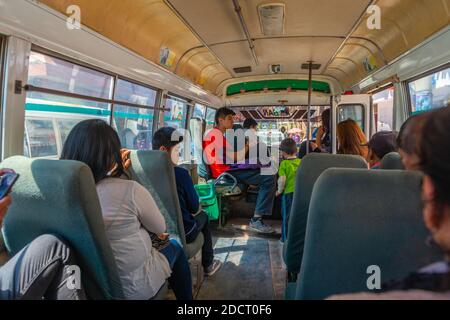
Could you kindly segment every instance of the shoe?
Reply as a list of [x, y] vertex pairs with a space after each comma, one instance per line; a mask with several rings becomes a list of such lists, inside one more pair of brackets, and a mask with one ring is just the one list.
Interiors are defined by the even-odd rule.
[[250, 229], [259, 233], [266, 234], [271, 234], [275, 232], [273, 228], [270, 226], [264, 223], [262, 219], [260, 219], [256, 221], [251, 220], [249, 226]]
[[222, 266], [222, 262], [219, 260], [215, 259], [211, 265], [207, 268], [204, 270], [205, 276], [211, 276], [215, 274], [221, 267]]

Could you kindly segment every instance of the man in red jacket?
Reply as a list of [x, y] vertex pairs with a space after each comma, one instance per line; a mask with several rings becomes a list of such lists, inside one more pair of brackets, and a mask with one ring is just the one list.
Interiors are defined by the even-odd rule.
[[273, 228], [264, 223], [263, 216], [270, 216], [272, 213], [276, 190], [276, 176], [272, 174], [261, 174], [261, 169], [231, 170], [231, 165], [236, 163], [241, 160], [248, 152], [248, 143], [245, 144], [245, 148], [241, 151], [235, 151], [232, 143], [228, 142], [225, 136], [226, 132], [233, 129], [234, 122], [233, 117], [236, 114], [230, 109], [226, 108], [222, 108], [216, 111], [215, 120], [216, 125], [213, 129], [206, 133], [203, 142], [203, 147], [206, 160], [210, 167], [213, 178], [218, 178], [222, 173], [227, 172], [235, 177], [240, 183], [259, 186], [260, 190], [258, 194], [254, 216], [251, 220], [249, 225], [250, 229], [260, 233], [269, 234], [274, 232]]

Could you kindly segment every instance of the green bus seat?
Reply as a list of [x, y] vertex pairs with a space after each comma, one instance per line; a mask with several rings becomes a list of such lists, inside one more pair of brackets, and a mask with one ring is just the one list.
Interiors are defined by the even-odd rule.
[[380, 266], [382, 283], [401, 279], [422, 267], [441, 259], [442, 255], [427, 246], [426, 241], [429, 234], [423, 222], [422, 216], [421, 189], [422, 177], [420, 173], [401, 171], [342, 169], [329, 169], [321, 175], [314, 187], [309, 214], [302, 265], [296, 295], [296, 299], [323, 299], [336, 294], [368, 291], [367, 281], [371, 274], [366, 273], [369, 266]]
[[132, 166], [129, 171], [131, 178], [144, 186], [153, 196], [166, 221], [168, 231], [172, 238], [177, 239], [184, 248], [189, 259], [193, 257], [201, 250], [204, 241], [202, 232], [192, 244], [186, 244], [184, 226], [177, 191], [174, 170], [167, 153], [160, 151], [132, 151], [131, 156]]
[[396, 152], [393, 152], [388, 154], [382, 159], [380, 168], [386, 170], [404, 170], [405, 168], [402, 161], [400, 154]]
[[13, 202], [4, 221], [3, 232], [6, 246], [10, 254], [14, 255], [39, 236], [46, 234], [51, 234], [62, 238], [72, 247], [76, 254], [82, 273], [82, 281], [89, 299], [124, 299], [123, 293], [113, 253], [106, 235], [100, 205], [91, 171], [88, 166], [79, 162], [36, 159], [32, 160], [28, 158], [18, 156], [7, 159], [1, 163], [1, 168], [10, 168], [19, 173], [20, 177], [13, 189]]

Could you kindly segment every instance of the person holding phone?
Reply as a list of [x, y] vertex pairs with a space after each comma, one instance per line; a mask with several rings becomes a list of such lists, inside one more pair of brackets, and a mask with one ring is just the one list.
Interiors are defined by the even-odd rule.
[[[87, 298], [80, 283], [80, 289], [72, 289], [67, 285], [67, 281], [70, 275], [67, 268], [77, 263], [74, 259], [72, 250], [62, 241], [56, 237], [51, 235], [42, 235], [36, 239], [8, 261], [7, 263], [0, 267], [0, 300], [39, 300], [43, 299], [56, 300], [83, 300]], [[10, 192], [14, 183], [18, 177], [13, 170], [5, 169], [0, 169], [0, 179], [2, 179], [0, 190], [0, 224], [2, 224], [10, 206], [13, 202]], [[8, 176], [7, 184], [4, 184], [4, 179], [6, 175], [11, 175], [11, 180]], [[1, 251], [5, 250], [3, 243], [3, 239], [1, 239]]]

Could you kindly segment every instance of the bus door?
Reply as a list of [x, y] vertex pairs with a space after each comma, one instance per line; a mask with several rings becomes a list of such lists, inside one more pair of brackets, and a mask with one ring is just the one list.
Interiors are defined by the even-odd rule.
[[370, 139], [372, 127], [371, 122], [371, 117], [372, 99], [371, 95], [365, 94], [359, 94], [357, 95], [344, 95], [340, 96], [340, 99], [334, 99], [333, 104], [332, 120], [333, 124], [333, 153], [337, 153], [337, 138], [336, 129], [338, 124], [348, 119], [352, 119], [356, 121], [365, 134], [368, 140]]

